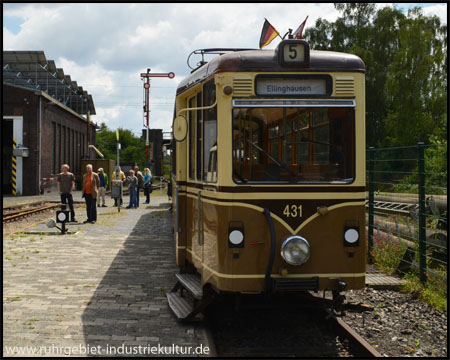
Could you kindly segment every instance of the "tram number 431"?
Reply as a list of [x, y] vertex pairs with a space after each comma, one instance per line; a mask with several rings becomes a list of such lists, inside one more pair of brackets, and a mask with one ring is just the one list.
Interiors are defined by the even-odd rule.
[[284, 215], [289, 218], [290, 217], [302, 217], [302, 205], [286, 205], [283, 212]]

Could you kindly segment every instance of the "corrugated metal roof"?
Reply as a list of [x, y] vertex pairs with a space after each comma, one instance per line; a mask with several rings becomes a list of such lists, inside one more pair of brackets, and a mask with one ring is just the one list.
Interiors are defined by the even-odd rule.
[[63, 68], [57, 68], [54, 60], [47, 60], [43, 51], [3, 51], [3, 82], [23, 86], [31, 89], [44, 91], [55, 99], [76, 112], [81, 115], [86, 115], [89, 109], [91, 115], [96, 115], [95, 108], [92, 96], [75, 81], [71, 79], [70, 75], [64, 74]]

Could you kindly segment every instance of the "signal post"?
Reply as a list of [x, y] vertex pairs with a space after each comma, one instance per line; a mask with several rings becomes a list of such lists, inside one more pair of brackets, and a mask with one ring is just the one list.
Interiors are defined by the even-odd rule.
[[152, 77], [167, 77], [172, 80], [175, 76], [174, 72], [164, 73], [150, 73], [151, 69], [148, 68], [146, 73], [141, 73], [140, 75], [142, 79], [146, 79], [143, 85], [144, 87], [144, 116], [146, 120], [146, 124], [144, 126], [146, 129], [146, 158], [148, 164], [149, 162], [149, 111], [150, 113], [149, 106], [149, 101], [150, 79]]

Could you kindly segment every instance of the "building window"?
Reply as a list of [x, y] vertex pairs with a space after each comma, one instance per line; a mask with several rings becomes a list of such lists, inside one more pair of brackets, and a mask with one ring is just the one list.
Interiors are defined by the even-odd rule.
[[66, 155], [66, 142], [67, 144], [66, 137], [66, 127], [64, 126], [62, 126], [62, 137], [61, 150], [62, 154], [61, 159], [61, 166], [62, 164], [67, 162], [66, 159], [67, 159]]
[[54, 175], [56, 172], [56, 131], [56, 123], [54, 122], [52, 122], [52, 137], [51, 135], [52, 141], [52, 170], [51, 170]]
[[59, 124], [57, 124], [57, 141], [56, 152], [57, 162], [54, 174], [60, 173], [59, 172], [60, 167], [61, 169], [61, 125]]

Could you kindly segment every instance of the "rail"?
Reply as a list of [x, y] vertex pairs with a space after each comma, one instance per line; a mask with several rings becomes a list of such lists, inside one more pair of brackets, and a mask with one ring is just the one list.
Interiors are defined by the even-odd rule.
[[382, 357], [382, 355], [364, 339], [353, 329], [349, 325], [344, 322], [342, 318], [335, 316], [330, 310], [326, 310], [328, 319], [331, 323], [334, 330], [339, 336], [349, 341], [353, 350], [355, 356], [363, 358]]
[[[206, 321], [203, 325], [207, 334], [208, 346], [212, 346], [216, 351], [215, 356], [222, 357], [304, 357], [308, 358], [346, 356], [360, 358], [370, 358], [383, 356], [355, 330], [329, 308], [332, 304], [332, 300], [309, 294], [285, 295], [279, 294], [269, 300], [262, 295], [241, 295], [233, 301], [231, 297], [224, 295], [211, 304], [205, 313]], [[320, 339], [335, 339], [329, 342], [317, 341], [311, 341], [311, 338]], [[349, 308], [354, 307], [360, 304], [346, 304]], [[261, 336], [254, 336], [257, 332]]]
[[29, 209], [19, 210], [11, 212], [4, 216], [3, 217], [3, 223], [11, 222], [12, 221], [16, 221], [26, 217], [37, 213], [40, 212], [52, 209], [60, 208], [61, 205], [59, 203], [57, 204], [48, 205], [40, 206], [38, 207], [33, 209]]

